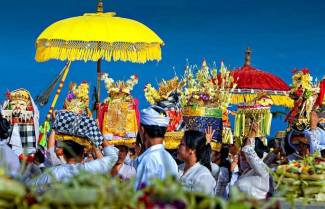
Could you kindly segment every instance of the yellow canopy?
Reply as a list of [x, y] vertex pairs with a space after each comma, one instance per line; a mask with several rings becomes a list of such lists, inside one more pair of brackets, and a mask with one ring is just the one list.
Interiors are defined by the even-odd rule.
[[115, 17], [115, 13], [87, 13], [82, 16], [74, 17], [59, 21], [51, 25], [43, 31], [37, 39], [36, 44], [36, 61], [43, 62], [52, 59], [67, 60], [72, 61], [77, 60], [92, 61], [96, 61], [102, 58], [108, 61], [114, 60], [115, 61], [129, 61], [139, 63], [145, 63], [146, 61], [161, 60], [161, 46], [164, 44], [157, 34], [143, 24], [133, 20], [119, 17]]

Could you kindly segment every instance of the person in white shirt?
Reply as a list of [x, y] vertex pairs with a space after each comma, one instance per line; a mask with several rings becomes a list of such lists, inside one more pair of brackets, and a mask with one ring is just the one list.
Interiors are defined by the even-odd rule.
[[306, 132], [310, 133], [307, 135], [309, 136], [308, 139], [310, 146], [310, 154], [312, 154], [316, 152], [320, 153], [323, 150], [325, 150], [325, 130], [317, 126], [320, 120], [316, 111], [312, 111], [310, 115], [310, 129]]
[[117, 176], [123, 180], [128, 180], [136, 176], [136, 171], [134, 167], [125, 163], [126, 158], [129, 150], [127, 146], [120, 145], [116, 147], [119, 149], [118, 160], [111, 170], [111, 175], [113, 176]]
[[231, 168], [231, 164], [229, 156], [229, 146], [227, 145], [222, 145], [220, 152], [220, 160], [219, 164], [220, 170], [216, 183], [217, 181], [216, 188], [216, 195], [225, 198], [223, 199], [227, 199], [228, 197], [228, 193], [227, 186], [229, 185], [231, 178], [231, 173], [232, 175]]
[[241, 156], [240, 165], [243, 172], [235, 184], [236, 187], [242, 192], [257, 199], [265, 199], [269, 190], [269, 180], [270, 182], [268, 166], [262, 161], [263, 153], [259, 153], [259, 157], [256, 152], [255, 142], [255, 138], [258, 127], [256, 123], [253, 123], [250, 136], [246, 140], [242, 149]]
[[215, 193], [216, 182], [211, 173], [211, 162], [210, 158], [211, 154], [211, 148], [210, 144], [207, 140], [205, 134], [201, 132], [193, 130], [185, 131], [183, 138], [179, 146], [178, 151], [178, 158], [185, 163], [179, 166], [179, 181], [187, 191], [205, 193], [203, 194], [214, 195]]
[[4, 168], [5, 170], [5, 174], [9, 176], [15, 177], [19, 174], [20, 168], [20, 163], [18, 157], [14, 151], [8, 146], [5, 139], [8, 138], [9, 133], [8, 132], [10, 127], [10, 123], [0, 115], [0, 168]]
[[64, 148], [63, 150], [65, 159], [67, 163], [55, 166], [50, 168], [39, 176], [28, 181], [27, 184], [32, 186], [39, 187], [57, 182], [70, 180], [74, 176], [78, 174], [82, 171], [93, 173], [100, 173], [105, 174], [109, 172], [116, 162], [118, 158], [118, 151], [116, 147], [110, 146], [105, 139], [103, 143], [103, 155], [100, 149], [96, 149], [95, 152], [98, 159], [88, 162], [82, 162], [83, 158], [84, 150], [84, 146], [81, 145], [73, 141], [64, 141]]
[[148, 108], [141, 111], [139, 133], [143, 143], [145, 150], [137, 159], [136, 168], [136, 177], [135, 188], [140, 189], [150, 184], [151, 179], [164, 179], [169, 176], [177, 176], [178, 172], [177, 164], [170, 154], [165, 149], [163, 143], [163, 139], [167, 129], [169, 123], [169, 119], [165, 111], [161, 108], [157, 106], [152, 106]]
[[[47, 144], [46, 157], [47, 157], [46, 162], [47, 167], [55, 166], [59, 165], [66, 164], [66, 162], [63, 156], [63, 148], [55, 146], [56, 143], [55, 136], [55, 132], [53, 129], [49, 137]], [[61, 144], [62, 146], [62, 142], [60, 142], [60, 146]], [[57, 141], [58, 144], [59, 142], [60, 141]], [[61, 154], [60, 152], [61, 150]]]

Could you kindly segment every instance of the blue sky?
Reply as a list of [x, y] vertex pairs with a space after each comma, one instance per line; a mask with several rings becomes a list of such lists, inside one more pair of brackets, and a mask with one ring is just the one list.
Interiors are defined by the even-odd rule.
[[[278, 75], [288, 83], [291, 83], [291, 69], [296, 68], [308, 67], [314, 77], [322, 78], [325, 73], [325, 12], [325, 1], [319, 0], [308, 1], [296, 0], [202, 0], [198, 1], [190, 0], [166, 0], [162, 1], [142, 0], [126, 0], [120, 1], [104, 0], [105, 11], [114, 11], [119, 16], [137, 20], [145, 24], [156, 32], [166, 42], [163, 51], [163, 60], [158, 63], [154, 62], [143, 65], [119, 62], [115, 63], [104, 63], [103, 70], [111, 75], [115, 79], [126, 79], [135, 72], [139, 75], [140, 81], [134, 91], [134, 95], [140, 99], [141, 107], [147, 106], [143, 94], [143, 88], [146, 83], [158, 81], [162, 78], [171, 78], [174, 74], [174, 70], [181, 74], [188, 59], [191, 64], [200, 64], [204, 57], [210, 63], [224, 60], [227, 67], [234, 68], [243, 65], [244, 49], [249, 46], [253, 49], [252, 62], [253, 66]], [[92, 12], [96, 10], [97, 0], [35, 0], [25, 1], [0, 1], [1, 40], [2, 44], [0, 52], [0, 100], [4, 100], [4, 95], [7, 89], [12, 90], [23, 87], [31, 91], [33, 97], [41, 92], [61, 70], [65, 63], [58, 61], [51, 61], [44, 63], [37, 63], [34, 59], [35, 47], [34, 43], [38, 35], [50, 24], [61, 19], [81, 15], [86, 12]], [[75, 62], [72, 66], [67, 82], [87, 80], [92, 86], [96, 83], [96, 63]], [[285, 125], [280, 118], [273, 122], [272, 132], [282, 129]], [[67, 84], [56, 107], [61, 108], [67, 89]], [[42, 120], [48, 109], [48, 105], [41, 108]]]

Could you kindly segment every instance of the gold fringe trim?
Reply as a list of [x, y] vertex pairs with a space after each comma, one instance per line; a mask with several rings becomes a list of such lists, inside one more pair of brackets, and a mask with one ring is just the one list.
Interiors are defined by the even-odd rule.
[[134, 147], [136, 142], [136, 139], [134, 138], [131, 138], [127, 139], [122, 139], [112, 140], [108, 140], [108, 143], [111, 145], [117, 146], [118, 145], [122, 145], [130, 147]]
[[[274, 105], [283, 106], [290, 108], [291, 108], [294, 106], [294, 102], [293, 101], [289, 96], [285, 95], [268, 95], [270, 96], [272, 100]], [[258, 94], [253, 93], [251, 94], [233, 94], [232, 97], [232, 104], [248, 103], [252, 101], [256, 98]]]
[[47, 61], [51, 59], [57, 59], [62, 61], [66, 60], [73, 61], [78, 60], [89, 61], [96, 61], [102, 58], [109, 62], [110, 60], [117, 61], [128, 61], [136, 63], [144, 63], [148, 61], [153, 61], [155, 60], [160, 61], [162, 56], [161, 53], [161, 43], [131, 43], [117, 42], [113, 43], [97, 42], [72, 41], [56, 40], [50, 40], [40, 39], [36, 44], [36, 53], [35, 57], [36, 61], [41, 62]]
[[57, 134], [56, 136], [55, 134], [55, 139], [59, 141], [66, 141], [70, 140], [75, 142], [88, 148], [94, 147], [93, 146], [93, 144], [87, 139], [79, 137], [67, 135]]
[[[166, 149], [177, 149], [182, 139], [184, 132], [167, 132], [165, 136], [164, 141], [163, 143]], [[110, 140], [109, 143], [111, 145], [116, 145], [114, 146], [121, 145], [122, 145], [130, 147], [134, 147], [135, 145], [136, 139], [134, 138], [129, 138], [131, 139], [126, 139]], [[211, 142], [211, 147], [213, 151], [220, 151], [221, 145], [221, 144], [215, 142]]]
[[[166, 149], [177, 149], [182, 139], [184, 132], [167, 132], [165, 136], [164, 141], [164, 145]], [[89, 148], [93, 146], [88, 140], [83, 138], [67, 135], [57, 134], [55, 137], [56, 140], [66, 141], [69, 140], [73, 141], [86, 147]], [[110, 145], [122, 145], [130, 147], [134, 147], [135, 145], [136, 139], [134, 138], [128, 138], [130, 139], [126, 139], [110, 140], [108, 141]], [[215, 142], [211, 142], [211, 147], [213, 151], [220, 151], [221, 145], [221, 144]]]

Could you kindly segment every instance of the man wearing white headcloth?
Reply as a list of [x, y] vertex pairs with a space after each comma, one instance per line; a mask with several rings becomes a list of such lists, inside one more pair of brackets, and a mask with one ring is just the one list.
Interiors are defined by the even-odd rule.
[[148, 108], [141, 111], [141, 116], [139, 132], [144, 145], [146, 150], [138, 157], [136, 171], [137, 169], [136, 179], [136, 183], [135, 185], [136, 189], [140, 189], [146, 185], [150, 184], [150, 180], [156, 178], [163, 179], [169, 176], [177, 176], [178, 172], [178, 168], [176, 163], [172, 156], [165, 149], [163, 145], [163, 139], [167, 129], [169, 123], [169, 119], [165, 111], [161, 108], [157, 106], [153, 106]]

